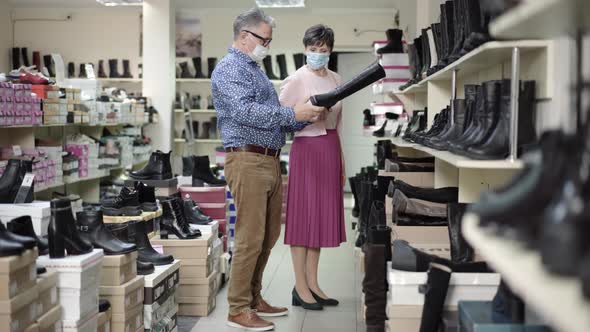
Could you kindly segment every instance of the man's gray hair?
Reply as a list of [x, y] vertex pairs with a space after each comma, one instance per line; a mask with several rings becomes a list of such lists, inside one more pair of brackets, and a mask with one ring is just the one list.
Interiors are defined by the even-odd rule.
[[236, 40], [241, 32], [245, 29], [247, 30], [251, 28], [256, 27], [262, 23], [268, 24], [272, 27], [275, 28], [274, 18], [265, 14], [259, 7], [254, 7], [242, 13], [236, 17], [233, 24], [234, 40]]

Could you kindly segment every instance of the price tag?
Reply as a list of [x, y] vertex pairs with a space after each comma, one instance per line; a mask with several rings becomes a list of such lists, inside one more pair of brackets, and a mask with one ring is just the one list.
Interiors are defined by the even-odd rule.
[[22, 150], [20, 146], [21, 145], [15, 145], [12, 147], [13, 153], [13, 155], [16, 156], [22, 156]]
[[15, 199], [14, 203], [25, 203], [30, 196], [32, 200], [32, 196], [33, 188], [32, 188], [35, 175], [31, 173], [26, 173], [26, 174], [18, 191]]

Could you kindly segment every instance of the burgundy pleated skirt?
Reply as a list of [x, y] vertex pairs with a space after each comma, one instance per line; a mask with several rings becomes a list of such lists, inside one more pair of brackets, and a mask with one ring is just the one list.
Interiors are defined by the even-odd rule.
[[341, 152], [339, 136], [336, 130], [328, 130], [327, 135], [314, 137], [296, 137], [291, 148], [289, 163], [289, 178], [286, 214], [285, 243], [289, 245], [302, 246], [310, 248], [337, 247], [346, 240], [344, 217]]

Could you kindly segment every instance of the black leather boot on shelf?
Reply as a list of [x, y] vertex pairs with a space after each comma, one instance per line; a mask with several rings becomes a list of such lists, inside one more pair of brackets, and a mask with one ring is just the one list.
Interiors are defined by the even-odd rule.
[[103, 222], [103, 212], [93, 207], [86, 207], [84, 211], [76, 213], [79, 234], [85, 241], [91, 243], [96, 248], [102, 248], [105, 255], [120, 255], [129, 253], [137, 250], [136, 244], [133, 244], [124, 242], [116, 238], [105, 226]]
[[19, 177], [21, 165], [20, 161], [16, 159], [10, 159], [0, 180], [0, 203], [14, 203], [19, 187], [23, 180], [19, 181]]
[[415, 187], [401, 180], [396, 180], [391, 182], [387, 193], [389, 197], [393, 197], [395, 190], [399, 190], [410, 198], [419, 199], [439, 203], [456, 203], [458, 200], [458, 187], [447, 187], [434, 189], [430, 188]]
[[17, 69], [21, 67], [20, 56], [20, 48], [12, 48], [12, 58], [11, 56], [12, 64], [12, 69]]
[[375, 117], [372, 115], [370, 110], [369, 109], [365, 109], [363, 112], [364, 115], [363, 126], [367, 127], [376, 125], [375, 124]]
[[100, 78], [107, 78], [106, 71], [105, 73], [104, 66], [104, 60], [99, 60], [98, 65], [98, 72], [97, 77]]
[[466, 19], [466, 38], [460, 54], [462, 56], [468, 53], [491, 39], [488, 30], [490, 18], [489, 14], [482, 10], [480, 3], [481, 0], [474, 0], [470, 1], [465, 1]]
[[11, 240], [18, 243], [22, 245], [25, 250], [30, 249], [31, 249], [37, 246], [37, 243], [35, 238], [27, 236], [20, 235], [9, 231], [4, 224], [5, 223], [0, 222], [0, 233], [3, 233], [3, 238], [9, 240]]
[[194, 78], [206, 78], [206, 77], [203, 72], [202, 69], [201, 57], [193, 57], [192, 59], [193, 65], [195, 69], [195, 74]]
[[313, 105], [329, 108], [335, 105], [339, 101], [345, 98], [379, 80], [385, 77], [386, 75], [385, 71], [379, 62], [375, 62], [355, 77], [339, 86], [332, 91], [324, 94], [315, 95], [310, 97], [310, 100]]
[[458, 138], [458, 137], [462, 135], [466, 128], [466, 121], [468, 116], [466, 108], [466, 103], [464, 99], [456, 99], [452, 101], [454, 106], [454, 123], [450, 126], [448, 131], [444, 134], [439, 136], [434, 137], [430, 140], [425, 142], [425, 145], [438, 150], [448, 150], [448, 142]]
[[450, 63], [448, 59], [453, 49], [454, 43], [454, 1], [447, 1], [441, 5], [441, 27], [442, 37], [443, 42], [442, 45], [443, 47], [441, 56], [439, 57], [439, 61], [437, 65], [441, 69], [445, 67]]
[[145, 184], [139, 181], [136, 181], [134, 187], [135, 191], [137, 191], [141, 210], [145, 212], [154, 212], [158, 210], [158, 205], [156, 200], [155, 191], [155, 187]]
[[280, 79], [283, 80], [287, 78], [288, 77], [288, 73], [287, 68], [286, 58], [285, 54], [279, 54], [276, 56], [276, 60], [279, 67]]
[[213, 57], [209, 57], [208, 59], [207, 57], [208, 69], [208, 78], [211, 78], [212, 74], [217, 62], [217, 58]]
[[211, 217], [207, 216], [193, 200], [189, 198], [184, 198], [182, 204], [183, 202], [183, 210], [186, 221], [190, 224], [201, 225], [206, 225], [214, 221]]
[[474, 132], [478, 130], [485, 114], [484, 103], [483, 90], [481, 86], [474, 85], [475, 89], [475, 95], [468, 94], [468, 87], [466, 84], [466, 103], [467, 111], [470, 116], [467, 122], [465, 131], [458, 138], [448, 143], [448, 150], [453, 152], [458, 149], [459, 149], [465, 144], [469, 142], [469, 138]]
[[44, 55], [43, 58], [44, 67], [47, 69], [47, 74], [48, 72], [49, 77], [55, 77], [55, 73], [53, 69], [53, 63], [52, 56], [50, 55]]
[[369, 228], [367, 234], [367, 244], [379, 244], [385, 246], [385, 253], [386, 261], [391, 261], [391, 233], [392, 229], [388, 226], [386, 224], [385, 206], [383, 202], [379, 201], [374, 201], [372, 205], [370, 217], [369, 222]]
[[167, 153], [158, 150], [150, 155], [150, 159], [148, 163], [145, 167], [140, 170], [130, 172], [130, 177], [134, 179], [141, 180], [164, 180], [172, 178], [172, 171], [171, 167], [170, 158], [171, 151]]
[[364, 180], [360, 182], [360, 190], [359, 194], [360, 202], [359, 230], [359, 234], [355, 242], [355, 247], [362, 247], [365, 243], [367, 238], [368, 226], [370, 216], [370, 212], [374, 196], [374, 192], [375, 190], [372, 181]]
[[120, 78], [121, 76], [118, 71], [118, 60], [116, 59], [110, 59], [108, 60], [109, 64], [109, 77], [112, 78]]
[[79, 66], [79, 72], [78, 77], [81, 78], [87, 78], [86, 68], [85, 63], [81, 63]]
[[372, 135], [376, 137], [384, 137], [385, 135], [385, 128], [387, 124], [388, 121], [386, 119], [385, 121], [381, 127], [377, 130], [373, 131]]
[[193, 76], [190, 72], [189, 69], [188, 62], [184, 61], [186, 62], [180, 62], [179, 65], [181, 69], [180, 79], [181, 78], [186, 78], [184, 79], [193, 78]]
[[194, 165], [192, 156], [184, 156], [186, 157], [182, 157], [183, 163], [183, 176], [192, 176]]
[[121, 190], [119, 195], [113, 198], [106, 198], [101, 200], [102, 210], [103, 208], [104, 215], [111, 216], [140, 216], [142, 212], [139, 201], [138, 192], [134, 190], [124, 186]]
[[395, 53], [404, 53], [402, 40], [403, 36], [403, 31], [399, 29], [387, 29], [386, 33], [388, 44], [380, 48], [376, 51], [378, 54]]
[[211, 123], [207, 121], [206, 121], [202, 123], [202, 131], [199, 137], [199, 139], [210, 139], [210, 135]]
[[130, 70], [130, 60], [124, 59], [123, 61], [122, 59], [123, 67], [123, 71], [122, 78], [133, 78], [133, 77]]
[[39, 255], [44, 255], [48, 254], [49, 247], [47, 239], [37, 236], [34, 230], [31, 218], [30, 216], [22, 216], [17, 218], [16, 218], [7, 223], [7, 227], [10, 232], [22, 236], [29, 237], [35, 239], [37, 247], [38, 247]]
[[464, 4], [465, 0], [454, 0], [454, 8], [453, 6], [454, 14], [454, 39], [453, 48], [449, 57], [449, 63], [453, 63], [461, 57], [461, 52], [465, 39], [465, 30], [466, 18], [467, 14], [464, 9]]
[[147, 275], [151, 274], [155, 272], [154, 264], [153, 264], [149, 262], [143, 262], [139, 260], [137, 260], [136, 263], [137, 271], [137, 275]]
[[33, 51], [32, 55], [32, 59], [33, 59], [32, 65], [34, 65], [36, 70], [41, 71], [42, 67], [41, 66], [41, 56], [39, 51]]
[[179, 204], [176, 197], [162, 202], [163, 210], [163, 214], [160, 223], [160, 235], [162, 239], [168, 239], [168, 234], [170, 233], [181, 239], [187, 239], [196, 238], [197, 234], [190, 233], [190, 228], [184, 218], [183, 208]]
[[352, 209], [352, 216], [356, 218], [358, 218], [360, 213], [359, 200], [357, 192], [357, 188], [356, 186], [357, 184], [355, 180], [356, 177], [349, 177], [348, 179], [350, 188], [354, 198], [354, 206]]
[[67, 77], [70, 78], [74, 78], [75, 76], [75, 64], [73, 62], [69, 62], [67, 66]]
[[305, 65], [305, 57], [303, 53], [297, 53], [293, 54], [293, 57], [296, 70], [300, 68]]
[[401, 91], [405, 90], [407, 88], [413, 84], [414, 84], [414, 78], [416, 77], [416, 73], [418, 64], [416, 58], [416, 49], [414, 45], [415, 44], [408, 44], [407, 47], [407, 51], [409, 60], [409, 64], [410, 80], [406, 83], [400, 86], [399, 89]]
[[439, 60], [442, 55], [444, 51], [444, 45], [442, 29], [442, 23], [435, 23], [431, 25], [431, 26], [434, 43], [436, 55], [436, 57], [432, 57], [432, 61], [431, 66], [427, 72], [428, 77], [429, 76], [435, 73], [441, 69], [439, 65]]
[[366, 272], [362, 281], [362, 288], [365, 298], [365, 310], [366, 332], [385, 332], [385, 326], [387, 319], [387, 315], [386, 311], [387, 307], [388, 289], [387, 272], [385, 266], [387, 265], [386, 254], [387, 248], [382, 245], [368, 243], [363, 249], [365, 257], [364, 266]]
[[13, 256], [19, 255], [23, 253], [27, 249], [25, 249], [24, 245], [12, 239], [12, 234], [5, 228], [3, 224], [0, 228], [0, 257]]
[[466, 209], [467, 204], [457, 203], [449, 203], [447, 206], [447, 213], [451, 255], [451, 259], [453, 263], [467, 263], [473, 261], [474, 255], [474, 250], [464, 238], [461, 229], [462, 219]]
[[147, 228], [147, 223], [144, 221], [131, 221], [128, 225], [128, 235], [130, 240], [137, 246], [138, 254], [138, 261], [149, 263], [156, 265], [164, 265], [171, 264], [174, 260], [173, 256], [158, 253], [151, 245], [148, 237]]
[[71, 206], [71, 201], [67, 199], [55, 199], [50, 201], [51, 213], [50, 222], [48, 228], [48, 236], [49, 254], [50, 258], [62, 258], [66, 256], [66, 250], [68, 255], [79, 255], [91, 252], [93, 248], [92, 244], [84, 240], [80, 235], [76, 227], [76, 223]]
[[425, 286], [421, 291], [424, 295], [424, 304], [421, 317], [420, 332], [438, 332], [442, 321], [442, 316], [452, 271], [449, 267], [440, 264], [432, 263], [427, 272], [427, 282]]
[[376, 145], [376, 150], [377, 164], [379, 169], [384, 169], [385, 162], [388, 158], [389, 159], [393, 158], [393, 152], [395, 148], [391, 141], [392, 140], [379, 140]]
[[201, 187], [206, 184], [209, 186], [226, 186], [227, 184], [225, 180], [217, 179], [211, 170], [210, 165], [209, 156], [193, 156], [193, 162], [194, 166], [192, 176], [192, 185], [195, 187]]
[[274, 74], [273, 70], [272, 61], [272, 57], [270, 56], [268, 56], [264, 58], [263, 61], [264, 70], [269, 80], [278, 80], [279, 78]]
[[430, 46], [428, 31], [430, 30], [430, 26], [426, 29], [422, 29], [422, 55], [423, 59], [421, 76], [422, 78], [426, 78], [427, 76], [427, 72], [431, 65]]
[[22, 47], [24, 48], [21, 48], [21, 54], [24, 66], [27, 67], [31, 66], [31, 64], [29, 60], [28, 54], [28, 50], [26, 47]]

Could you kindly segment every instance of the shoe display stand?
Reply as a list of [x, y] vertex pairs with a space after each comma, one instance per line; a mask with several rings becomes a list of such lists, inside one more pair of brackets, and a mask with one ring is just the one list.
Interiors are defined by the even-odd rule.
[[156, 211], [152, 212], [142, 212], [142, 214], [138, 216], [103, 216], [103, 222], [106, 224], [114, 224], [125, 223], [131, 221], [137, 220], [150, 221], [159, 217], [162, 216], [163, 212], [161, 208]]
[[175, 260], [172, 264], [155, 266], [155, 272], [149, 275], [144, 276], [145, 280], [143, 307], [143, 324], [146, 331], [171, 332], [176, 326], [176, 319], [178, 314], [177, 293], [178, 285], [180, 278], [179, 274], [181, 265], [180, 260]]
[[99, 287], [101, 280], [101, 270], [104, 255], [102, 249], [95, 249], [88, 254], [67, 256], [63, 258], [56, 259], [52, 259], [47, 255], [38, 257], [37, 263], [45, 267], [49, 272], [53, 271], [57, 273], [58, 277], [57, 291], [59, 302], [62, 307], [62, 312], [61, 321], [64, 331], [96, 331], [98, 322]]

